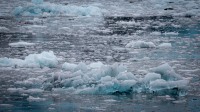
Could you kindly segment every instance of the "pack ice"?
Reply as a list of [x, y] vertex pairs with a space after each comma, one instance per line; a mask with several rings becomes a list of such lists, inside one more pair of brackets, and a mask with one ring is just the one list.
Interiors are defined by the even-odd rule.
[[11, 58], [3, 57], [5, 58], [0, 58], [0, 67], [25, 67], [23, 68], [32, 67], [56, 67], [58, 63], [58, 59], [57, 58], [52, 51], [47, 52], [45, 51], [39, 54], [31, 54], [27, 56], [26, 56], [24, 60], [20, 59]]
[[175, 73], [173, 69], [168, 64], [164, 64], [160, 66], [150, 69], [148, 73], [144, 76], [135, 74], [129, 71], [125, 66], [117, 64], [110, 65], [106, 65], [100, 62], [92, 63], [88, 65], [82, 62], [78, 64], [68, 63], [67, 62], [62, 65], [62, 71], [51, 74], [43, 75], [36, 78], [31, 78], [23, 81], [19, 81], [15, 84], [20, 85], [23, 89], [34, 88], [39, 88], [45, 91], [51, 91], [54, 93], [80, 94], [108, 94], [117, 95], [121, 94], [142, 93], [147, 93], [159, 95], [164, 95], [168, 94], [173, 95], [185, 95], [186, 91], [189, 81], [180, 75]]
[[32, 0], [32, 3], [30, 3], [26, 6], [22, 7], [23, 6], [19, 6], [14, 9], [13, 14], [16, 16], [46, 16], [59, 15], [76, 16], [98, 16], [102, 15], [103, 10], [102, 10], [96, 6], [82, 6], [70, 5], [56, 4], [47, 2], [43, 2], [43, 0]]

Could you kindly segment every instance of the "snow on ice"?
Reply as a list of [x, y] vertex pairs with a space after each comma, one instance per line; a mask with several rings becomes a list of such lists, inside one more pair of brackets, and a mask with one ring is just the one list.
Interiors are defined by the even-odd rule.
[[58, 63], [58, 59], [54, 54], [52, 51], [46, 52], [45, 51], [39, 54], [31, 54], [27, 56], [26, 56], [24, 60], [20, 59], [11, 58], [3, 57], [5, 58], [0, 58], [0, 67], [25, 67], [23, 68], [32, 67], [56, 67]]

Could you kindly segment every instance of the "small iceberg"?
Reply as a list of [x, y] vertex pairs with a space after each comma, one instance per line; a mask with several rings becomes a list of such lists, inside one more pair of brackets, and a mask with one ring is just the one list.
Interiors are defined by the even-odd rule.
[[11, 58], [3, 57], [5, 58], [0, 58], [0, 67], [20, 67], [27, 68], [31, 67], [30, 68], [36, 67], [40, 68], [38, 67], [56, 67], [58, 63], [58, 58], [54, 55], [53, 51], [50, 51], [48, 52], [45, 51], [39, 54], [31, 54], [27, 56], [26, 56], [24, 60], [20, 59]]
[[[43, 88], [44, 91], [51, 91], [57, 93], [80, 94], [105, 94], [118, 95], [123, 94], [142, 93], [146, 93], [164, 95], [185, 95], [189, 82], [189, 80], [175, 73], [172, 67], [167, 64], [162, 65], [151, 69], [143, 76], [127, 71], [129, 70], [125, 66], [117, 64], [110, 65], [106, 65], [100, 62], [92, 63], [88, 65], [82, 62], [78, 64], [74, 64], [65, 62], [62, 67], [63, 71], [59, 71], [50, 75], [45, 75], [34, 78], [28, 79], [24, 81], [17, 81], [17, 85], [24, 87], [32, 87]], [[38, 83], [33, 83], [36, 81]]]

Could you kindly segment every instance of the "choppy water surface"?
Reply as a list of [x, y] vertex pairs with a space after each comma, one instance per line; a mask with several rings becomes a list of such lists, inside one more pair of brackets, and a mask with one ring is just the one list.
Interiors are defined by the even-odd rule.
[[[48, 17], [38, 16], [34, 17], [30, 16], [13, 16], [12, 12], [15, 7], [26, 5], [27, 1], [7, 0], [9, 1], [0, 1], [1, 8], [0, 13], [0, 57], [18, 58], [22, 59], [30, 54], [43, 52], [52, 50], [59, 59], [59, 65], [55, 68], [35, 68], [1, 67], [0, 70], [0, 111], [5, 112], [9, 111], [20, 112], [27, 111], [34, 112], [53, 111], [51, 112], [76, 111], [122, 111], [126, 112], [133, 111], [147, 112], [150, 111], [179, 112], [181, 111], [196, 112], [200, 111], [200, 75], [200, 22], [198, 13], [194, 14], [193, 12], [199, 12], [198, 6], [200, 3], [195, 0], [189, 2], [186, 0], [180, 0], [177, 2], [170, 2], [170, 0], [163, 0], [159, 2], [167, 3], [167, 5], [158, 8], [154, 7], [147, 8], [153, 5], [144, 0], [140, 1], [132, 0], [134, 1], [123, 0], [117, 1], [106, 1], [102, 0], [98, 1], [93, 0], [87, 1], [55, 1], [51, 0], [50, 2], [60, 4], [87, 5], [92, 4], [106, 10], [101, 16], [71, 16], [67, 15], [57, 16], [46, 16]], [[87, 64], [98, 61], [110, 65], [114, 63], [119, 63], [127, 66], [128, 70], [135, 73], [143, 75], [147, 69], [158, 66], [164, 63], [171, 65], [175, 72], [186, 78], [190, 79], [189, 87], [186, 96], [147, 94], [143, 93], [139, 94], [136, 93], [123, 95], [80, 95], [68, 94], [62, 91], [58, 92], [45, 91], [41, 92], [22, 94], [9, 92], [7, 88], [27, 88], [16, 84], [16, 82], [61, 71], [61, 67], [64, 62], [76, 63], [83, 62]], [[126, 44], [133, 40], [141, 40], [154, 43], [157, 46], [163, 43], [172, 43], [172, 48], [145, 48], [139, 49], [125, 48]], [[9, 43], [17, 42], [24, 41], [36, 44], [32, 46], [10, 47]], [[30, 96], [39, 97], [39, 100], [29, 100]], [[144, 5], [144, 8], [139, 7]], [[27, 87], [29, 89], [34, 87]]]

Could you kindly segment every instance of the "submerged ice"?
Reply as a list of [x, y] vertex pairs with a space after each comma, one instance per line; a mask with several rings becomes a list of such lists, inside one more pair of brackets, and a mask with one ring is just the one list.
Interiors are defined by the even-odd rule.
[[26, 56], [24, 60], [20, 59], [12, 58], [3, 57], [5, 58], [0, 58], [0, 67], [21, 67], [25, 68], [29, 67], [33, 68], [31, 67], [56, 67], [58, 63], [58, 59], [54, 54], [52, 51], [47, 52], [45, 51], [39, 54], [31, 54], [27, 56]]
[[178, 74], [174, 72], [173, 68], [166, 64], [150, 69], [148, 73], [144, 75], [140, 75], [129, 72], [127, 68], [123, 65], [116, 64], [110, 65], [106, 65], [100, 62], [92, 63], [88, 65], [82, 62], [78, 64], [74, 64], [65, 62], [62, 66], [62, 70], [51, 74], [43, 75], [38, 77], [16, 82], [16, 84], [21, 86], [24, 90], [20, 90], [23, 94], [23, 91], [29, 91], [24, 89], [34, 88], [38, 88], [44, 91], [51, 91], [57, 93], [80, 94], [113, 94], [115, 95], [120, 94], [143, 93], [150, 93], [162, 95], [165, 94], [184, 95], [188, 85], [189, 81], [183, 77]]
[[43, 2], [43, 0], [32, 0], [32, 3], [28, 4], [28, 5], [23, 7], [21, 6], [16, 7], [13, 12], [14, 15], [17, 16], [46, 16], [59, 15], [76, 16], [98, 16], [102, 15], [103, 10], [96, 6], [91, 5], [87, 6], [86, 5], [82, 6], [70, 5], [56, 4], [47, 2]]

